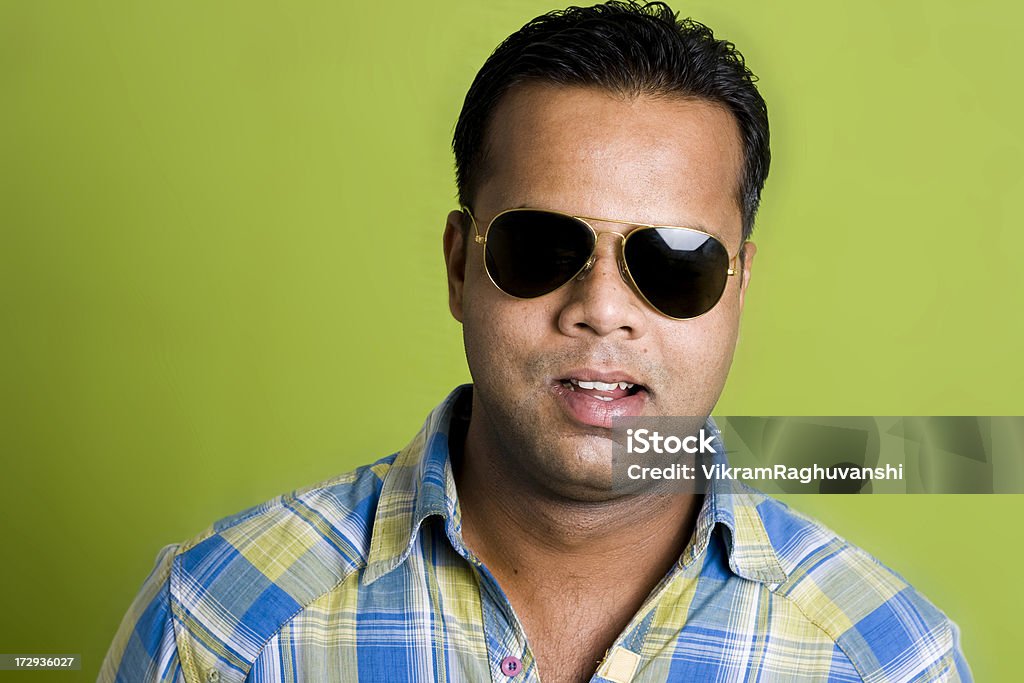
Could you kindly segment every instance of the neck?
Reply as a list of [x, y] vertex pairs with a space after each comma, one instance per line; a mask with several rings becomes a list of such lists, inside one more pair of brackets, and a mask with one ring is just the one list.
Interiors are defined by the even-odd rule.
[[690, 539], [703, 497], [698, 495], [644, 493], [602, 501], [578, 500], [536, 489], [528, 478], [507, 470], [508, 459], [476, 431], [480, 427], [471, 420], [461, 461], [455, 475], [461, 510], [464, 541], [508, 590], [510, 584], [540, 586], [570, 578], [577, 586], [598, 589], [613, 585], [624, 594], [645, 596], [678, 559]]

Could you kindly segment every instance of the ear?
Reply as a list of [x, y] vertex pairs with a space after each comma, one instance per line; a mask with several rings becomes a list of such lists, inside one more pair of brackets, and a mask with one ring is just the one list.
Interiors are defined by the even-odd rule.
[[466, 271], [466, 258], [467, 246], [464, 242], [464, 236], [468, 234], [464, 226], [464, 221], [468, 220], [465, 214], [461, 211], [451, 211], [447, 217], [443, 240], [444, 257], [446, 265], [449, 299], [449, 308], [454, 318], [461, 323], [463, 318], [463, 310], [462, 305]]
[[742, 310], [746, 291], [750, 281], [753, 262], [757, 250], [756, 245], [752, 242], [746, 242], [742, 248], [743, 253], [742, 262], [743, 266], [741, 274], [740, 293], [740, 297], [739, 302], [741, 312]]

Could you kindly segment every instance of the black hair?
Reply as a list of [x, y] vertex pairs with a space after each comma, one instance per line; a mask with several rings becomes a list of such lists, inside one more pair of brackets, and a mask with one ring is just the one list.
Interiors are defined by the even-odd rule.
[[754, 85], [756, 79], [733, 44], [716, 38], [707, 26], [689, 19], [677, 19], [677, 13], [663, 2], [612, 1], [590, 7], [571, 7], [541, 15], [504, 40], [484, 63], [469, 89], [455, 129], [453, 143], [459, 199], [462, 206], [469, 206], [486, 170], [488, 124], [499, 101], [514, 86], [529, 83], [547, 83], [565, 86], [597, 87], [625, 97], [674, 95], [705, 100], [726, 107], [736, 117], [743, 148], [743, 166], [737, 195], [742, 214], [744, 240], [751, 232], [770, 162], [769, 129], [766, 104]]

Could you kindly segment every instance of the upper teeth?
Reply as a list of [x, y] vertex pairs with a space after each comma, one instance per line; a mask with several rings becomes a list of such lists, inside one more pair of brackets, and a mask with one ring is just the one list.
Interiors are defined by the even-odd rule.
[[599, 381], [591, 381], [571, 379], [571, 382], [583, 389], [595, 389], [605, 391], [610, 391], [617, 388], [624, 390], [632, 388], [635, 384], [622, 381], [615, 383], [607, 383]]

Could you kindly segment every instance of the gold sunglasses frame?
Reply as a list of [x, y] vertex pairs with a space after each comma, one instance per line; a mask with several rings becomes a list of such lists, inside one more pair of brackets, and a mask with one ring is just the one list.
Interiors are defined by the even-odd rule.
[[[585, 264], [575, 273], [563, 283], [547, 294], [554, 293], [590, 270], [595, 260], [599, 238], [603, 234], [611, 234], [621, 238], [617, 258], [620, 274], [630, 287], [648, 306], [659, 314], [674, 320], [693, 320], [707, 314], [718, 305], [728, 285], [727, 279], [714, 305], [703, 313], [689, 317], [677, 317], [667, 314], [652, 303], [641, 291], [629, 269], [625, 256], [625, 244], [633, 234], [651, 229], [670, 229], [687, 231], [710, 237], [719, 243], [728, 257], [728, 250], [722, 237], [709, 232], [689, 227], [638, 223], [623, 220], [574, 215], [554, 210], [524, 207], [502, 210], [489, 221], [482, 235], [477, 222], [469, 207], [463, 206], [460, 210], [469, 216], [475, 232], [474, 242], [484, 247], [482, 254], [484, 270], [492, 284], [501, 292], [516, 299], [525, 300], [540, 297], [521, 297], [508, 293], [496, 283], [487, 266], [486, 253], [486, 236], [494, 222], [501, 216], [516, 212], [539, 212], [572, 219], [587, 227], [594, 236], [593, 249]], [[598, 232], [589, 221], [631, 226], [635, 228], [627, 234], [615, 231]], [[745, 239], [736, 254], [728, 259], [727, 278], [737, 274], [736, 263], [743, 251], [746, 241]]]

